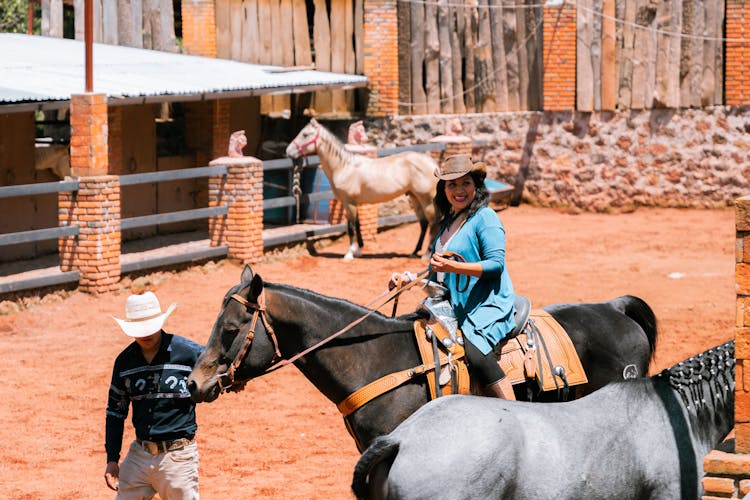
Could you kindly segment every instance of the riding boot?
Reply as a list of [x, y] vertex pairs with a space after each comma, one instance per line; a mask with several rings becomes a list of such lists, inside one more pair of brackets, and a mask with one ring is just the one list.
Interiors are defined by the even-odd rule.
[[487, 386], [483, 387], [483, 391], [486, 396], [509, 400], [516, 400], [511, 381], [507, 376]]

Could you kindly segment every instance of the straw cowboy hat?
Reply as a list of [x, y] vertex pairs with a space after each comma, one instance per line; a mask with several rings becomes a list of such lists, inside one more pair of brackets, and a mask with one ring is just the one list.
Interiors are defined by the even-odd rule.
[[169, 306], [166, 312], [162, 312], [158, 299], [154, 293], [149, 290], [142, 294], [134, 294], [129, 296], [126, 301], [126, 319], [120, 319], [112, 316], [126, 335], [136, 338], [146, 337], [160, 331], [167, 318], [175, 309], [177, 304], [173, 303]]
[[486, 166], [484, 162], [473, 163], [470, 154], [458, 154], [447, 157], [435, 172], [436, 177], [442, 180], [453, 180], [475, 171], [480, 171], [486, 173]]

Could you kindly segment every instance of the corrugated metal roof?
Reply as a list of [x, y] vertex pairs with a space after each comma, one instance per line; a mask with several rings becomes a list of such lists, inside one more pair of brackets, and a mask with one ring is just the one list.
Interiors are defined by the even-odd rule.
[[[93, 44], [93, 92], [108, 94], [112, 104], [188, 100], [195, 98], [209, 98], [304, 92], [329, 88], [347, 88], [364, 86], [368, 80], [364, 76], [317, 71], [313, 70], [285, 71], [281, 67], [241, 63], [233, 61], [103, 44]], [[85, 47], [83, 41], [5, 33], [0, 36], [0, 111], [20, 111], [24, 108], [57, 107], [64, 101], [69, 101], [71, 94], [85, 93]]]

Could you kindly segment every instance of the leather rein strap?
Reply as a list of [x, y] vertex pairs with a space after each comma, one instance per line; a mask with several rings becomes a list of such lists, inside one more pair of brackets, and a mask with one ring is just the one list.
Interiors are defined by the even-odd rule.
[[238, 294], [234, 294], [229, 297], [239, 302], [249, 309], [253, 309], [253, 317], [243, 345], [226, 372], [217, 376], [219, 386], [222, 392], [238, 391], [243, 389], [247, 381], [236, 381], [234, 375], [250, 348], [254, 337], [257, 321], [259, 316], [274, 346], [275, 354], [270, 367], [263, 373], [266, 374], [293, 363], [297, 360], [336, 338], [353, 328], [401, 293], [417, 284], [422, 277], [426, 276], [427, 269], [418, 275], [416, 279], [403, 286], [397, 287], [380, 295], [364, 306], [369, 307], [377, 303], [368, 313], [353, 321], [338, 331], [328, 337], [288, 359], [282, 359], [275, 333], [268, 320], [265, 304], [265, 291], [259, 295], [257, 304], [250, 302]]

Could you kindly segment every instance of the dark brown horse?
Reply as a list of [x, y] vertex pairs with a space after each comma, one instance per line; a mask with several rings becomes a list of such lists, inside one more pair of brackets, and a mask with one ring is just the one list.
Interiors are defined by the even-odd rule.
[[[273, 366], [317, 344], [345, 326], [369, 313], [368, 317], [342, 335], [297, 359], [293, 364], [325, 395], [336, 405], [358, 389], [385, 375], [418, 366], [421, 360], [412, 331], [415, 314], [391, 318], [344, 300], [320, 295], [311, 291], [281, 284], [266, 283], [246, 265], [240, 283], [228, 291], [205, 349], [188, 380], [188, 386], [195, 402], [211, 402], [233, 381], [242, 381], [263, 375]], [[589, 380], [581, 394], [589, 393], [612, 381], [646, 374], [656, 340], [656, 320], [648, 305], [636, 297], [624, 296], [607, 302], [553, 305], [545, 308], [569, 333]], [[388, 433], [430, 399], [426, 376], [422, 375], [370, 401], [348, 417], [349, 426], [361, 448], [366, 447], [374, 438]], [[524, 399], [527, 391], [516, 385], [517, 398]]]

